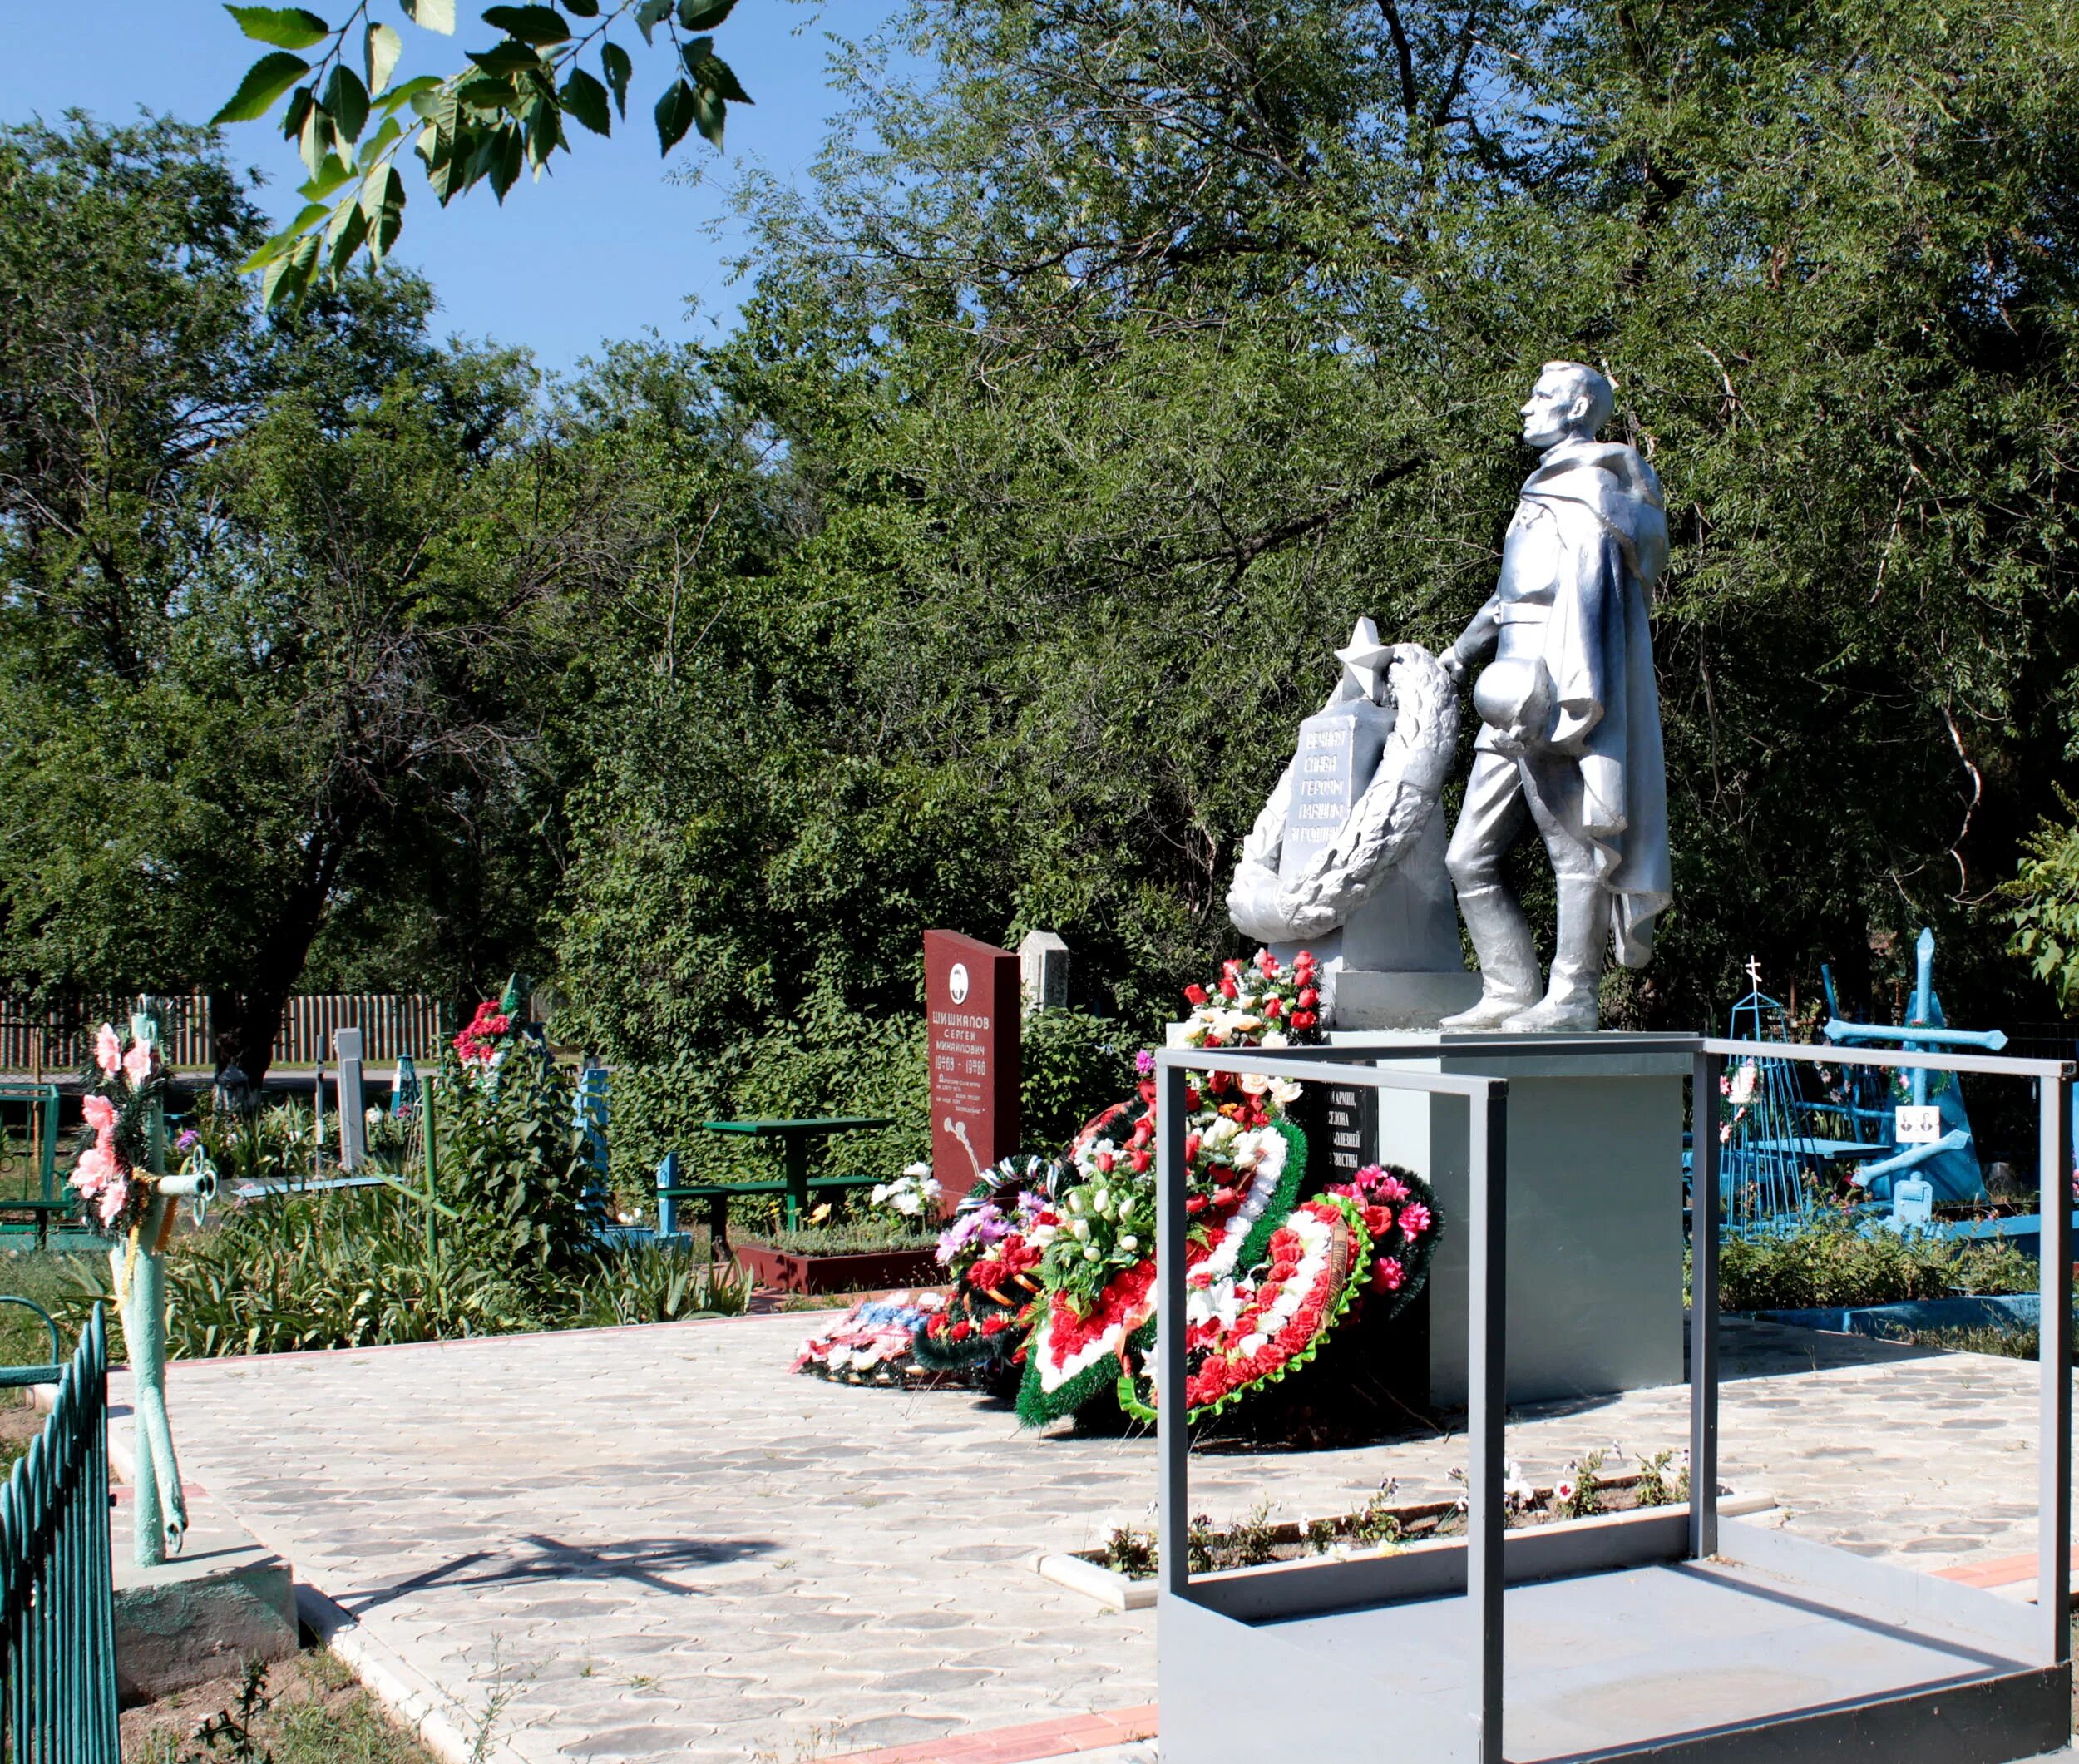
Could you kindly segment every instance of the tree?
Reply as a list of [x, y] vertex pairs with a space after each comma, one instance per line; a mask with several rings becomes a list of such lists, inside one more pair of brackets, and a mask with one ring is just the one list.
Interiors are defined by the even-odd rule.
[[[404, 39], [370, 0], [358, 0], [338, 27], [305, 8], [226, 5], [245, 37], [274, 47], [250, 67], [213, 122], [256, 121], [282, 103], [281, 133], [296, 144], [309, 179], [299, 189], [306, 206], [247, 258], [244, 268], [262, 270], [264, 304], [299, 300], [321, 275], [333, 286], [362, 254], [378, 269], [401, 230], [407, 195], [397, 160], [407, 142], [420, 158], [440, 205], [485, 181], [501, 204], [524, 169], [540, 176], [558, 151], [569, 151], [565, 117], [605, 136], [617, 111], [625, 121], [634, 60], [607, 32], [625, 20], [652, 47], [660, 25], [675, 68], [653, 112], [661, 152], [667, 155], [693, 127], [719, 148], [728, 104], [752, 101], [707, 33], [726, 21], [737, 0], [554, 0], [554, 4], [493, 5], [481, 17], [498, 36], [488, 50], [468, 52], [466, 67], [444, 76], [422, 75], [393, 85], [404, 52]], [[455, 0], [396, 0], [402, 17], [424, 29], [452, 36], [457, 26]], [[588, 51], [596, 56], [597, 76], [580, 65]]]
[[[961, 879], [965, 928], [996, 936], [1052, 924], [1109, 981], [1108, 1004], [1153, 1020], [1178, 981], [1232, 947], [1222, 897], [1235, 849], [1354, 615], [1435, 644], [1488, 592], [1520, 473], [1512, 413], [1543, 359], [1572, 354], [1603, 363], [1619, 383], [1622, 429], [1663, 465], [1677, 550], [1654, 608], [1671, 762], [1678, 900], [1654, 967], [1611, 982], [1617, 1021], [1697, 1025], [1720, 1009], [1747, 954], [1791, 976], [1835, 961], [1852, 996], [1883, 976], [1871, 946], [1929, 921], [1943, 931], [1949, 1008], [1980, 1017], [2003, 1008], [2012, 976], [1986, 899], [2068, 762], [2072, 492], [2075, 25], [2060, 7], [1987, 5], [1961, 24], [1854, 3], [1752, 8], [1213, 3], [1177, 10], [1101, 0], [916, 6], [900, 28], [939, 57], [929, 90], [861, 83], [857, 117], [806, 200], [763, 190], [759, 289], [709, 371], [783, 445], [772, 467], [802, 533], [768, 570], [845, 615], [830, 650], [870, 720], [874, 785], [963, 807], [931, 848]], [[872, 926], [879, 897], [912, 901], [909, 846], [841, 842], [863, 817], [836, 798], [847, 729], [811, 798], [796, 798], [711, 908], [684, 897], [643, 922], [727, 937], [802, 852], [844, 852], [831, 921]], [[739, 668], [726, 719], [773, 760], [813, 729], [787, 722], [799, 679], [776, 665]], [[644, 838], [669, 847], [674, 828], [739, 825], [738, 772], [694, 768], [678, 803], [653, 802]], [[586, 833], [573, 867], [580, 924], [607, 875]], [[784, 636], [779, 608], [738, 629], [745, 646]], [[719, 581], [728, 620], [763, 604]]]
[[[291, 320], [262, 320], [235, 277], [252, 227], [241, 191], [200, 136], [164, 123], [105, 133], [79, 121], [70, 132], [13, 131], [0, 182], [0, 264], [22, 292], [7, 347], [51, 371], [18, 374], [0, 447], [7, 462], [0, 702], [0, 920], [10, 981], [45, 992], [202, 986], [215, 995], [221, 1055], [262, 1076], [286, 997], [335, 911], [431, 909], [452, 956], [501, 961], [469, 927], [512, 915], [455, 891], [462, 880], [497, 873], [522, 892], [547, 887], [541, 867], [488, 860], [488, 847], [526, 852], [555, 813], [537, 755], [563, 639], [541, 607], [572, 550], [572, 508], [530, 428], [531, 374], [515, 356], [431, 345], [422, 284], [355, 277]], [[62, 237], [77, 272], [53, 281], [39, 250]]]

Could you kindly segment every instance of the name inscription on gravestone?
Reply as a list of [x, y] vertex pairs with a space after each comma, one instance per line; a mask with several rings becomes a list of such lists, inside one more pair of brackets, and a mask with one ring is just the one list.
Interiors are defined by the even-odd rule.
[[1281, 877], [1291, 878], [1304, 873], [1336, 836], [1375, 774], [1394, 719], [1391, 711], [1361, 700], [1353, 700], [1308, 717], [1301, 725], [1292, 773], [1292, 798], [1287, 816], [1279, 867]]

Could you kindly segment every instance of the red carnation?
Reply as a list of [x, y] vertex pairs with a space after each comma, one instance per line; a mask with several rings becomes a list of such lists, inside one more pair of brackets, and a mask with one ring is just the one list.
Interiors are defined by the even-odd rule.
[[1208, 1001], [1209, 995], [1203, 986], [1194, 983], [1186, 987], [1183, 994], [1188, 1002], [1195, 1006], [1204, 1006]]
[[1302, 986], [1297, 995], [1296, 1002], [1301, 1008], [1311, 1010], [1319, 1003], [1319, 993], [1317, 989], [1311, 986]]
[[1268, 1019], [1275, 1020], [1281, 1015], [1283, 1009], [1282, 1001], [1275, 994], [1266, 999], [1262, 1008], [1264, 1015]]
[[1114, 1169], [1114, 1155], [1109, 1152], [1103, 1152], [1097, 1154], [1094, 1161], [1099, 1170], [1104, 1174], [1109, 1174]]
[[1231, 1001], [1238, 997], [1238, 986], [1235, 979], [1230, 976], [1223, 978], [1219, 983], [1219, 991], [1223, 996]]
[[1145, 1173], [1153, 1161], [1152, 1154], [1145, 1149], [1136, 1148], [1129, 1153], [1129, 1161], [1136, 1174]]
[[973, 1333], [973, 1326], [966, 1321], [963, 1320], [954, 1325], [951, 1333], [956, 1342], [964, 1341]]
[[1289, 1020], [1294, 1028], [1302, 1030], [1312, 1028], [1317, 1020], [1316, 1014], [1311, 1010], [1299, 1010], [1293, 1013]]

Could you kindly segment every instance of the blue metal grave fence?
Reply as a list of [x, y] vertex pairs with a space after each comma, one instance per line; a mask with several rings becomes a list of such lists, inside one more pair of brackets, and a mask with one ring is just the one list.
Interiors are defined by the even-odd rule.
[[0, 1721], [5, 1722], [7, 1754], [16, 1764], [119, 1764], [106, 1429], [106, 1342], [102, 1312], [97, 1305], [69, 1364], [59, 1365], [57, 1332], [46, 1312], [23, 1300], [7, 1298], [42, 1315], [52, 1339], [52, 1364], [0, 1368], [0, 1388], [57, 1381], [57, 1393], [52, 1415], [0, 1494]]

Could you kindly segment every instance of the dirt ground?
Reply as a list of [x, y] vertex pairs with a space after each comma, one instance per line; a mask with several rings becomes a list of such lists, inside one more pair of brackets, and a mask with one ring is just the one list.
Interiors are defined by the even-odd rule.
[[[272, 1757], [273, 1764], [434, 1764], [433, 1756], [395, 1725], [344, 1663], [321, 1648], [269, 1668], [249, 1717], [242, 1705], [245, 1686], [238, 1676], [225, 1677], [121, 1715], [121, 1755], [126, 1764], [205, 1764]], [[243, 1741], [239, 1729], [250, 1729]]]

